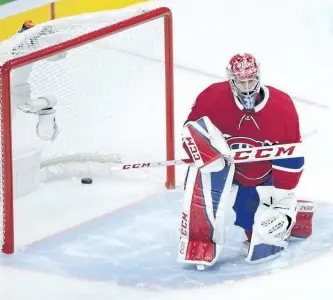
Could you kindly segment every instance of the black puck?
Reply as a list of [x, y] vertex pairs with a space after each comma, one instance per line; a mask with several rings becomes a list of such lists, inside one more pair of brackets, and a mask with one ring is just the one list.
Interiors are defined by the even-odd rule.
[[81, 181], [82, 184], [92, 184], [93, 181], [92, 178], [82, 178]]

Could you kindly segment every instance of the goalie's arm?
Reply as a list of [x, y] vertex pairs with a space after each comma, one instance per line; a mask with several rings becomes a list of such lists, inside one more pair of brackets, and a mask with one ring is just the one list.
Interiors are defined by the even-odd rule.
[[[210, 87], [208, 87], [199, 94], [196, 99], [191, 108], [191, 110], [184, 125], [184, 130], [187, 128], [190, 123], [191, 122], [195, 122], [205, 116], [210, 116], [211, 114], [209, 107], [210, 107], [207, 103], [207, 99], [212, 99], [211, 96], [211, 91]], [[192, 155], [190, 149], [191, 149], [187, 144], [186, 146], [186, 141], [184, 138], [184, 132], [183, 134], [183, 147], [189, 157], [192, 159]]]
[[185, 124], [191, 121], [195, 121], [205, 116], [210, 116], [212, 115], [211, 111], [211, 107], [213, 107], [210, 103], [214, 97], [211, 87], [208, 87], [198, 95], [194, 103], [191, 108], [191, 110], [189, 114], [185, 123]]
[[[281, 160], [272, 160], [272, 171], [273, 183], [276, 188], [289, 190], [293, 189], [297, 186], [302, 174], [304, 165], [304, 157], [302, 157], [279, 159]], [[287, 110], [288, 112], [284, 120], [285, 135], [278, 143], [283, 144], [302, 143], [301, 139], [299, 121], [297, 113], [295, 108], [290, 98], [290, 105]]]

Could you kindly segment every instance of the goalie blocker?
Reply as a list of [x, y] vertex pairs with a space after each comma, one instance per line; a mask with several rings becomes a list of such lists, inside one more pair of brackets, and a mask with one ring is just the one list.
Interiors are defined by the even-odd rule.
[[[222, 134], [210, 121], [206, 116], [194, 122], [188, 122], [185, 126], [183, 136], [185, 150], [193, 160], [195, 165], [190, 166], [186, 176], [183, 208], [181, 220], [178, 261], [182, 263], [196, 264], [198, 266], [212, 266], [218, 259], [223, 251], [225, 235], [225, 226], [226, 220], [232, 209], [236, 212], [236, 218], [235, 225], [242, 227], [247, 233], [250, 245], [246, 261], [253, 262], [274, 257], [287, 247], [287, 240], [290, 236], [296, 236], [300, 238], [308, 238], [312, 232], [313, 203], [307, 200], [306, 205], [297, 205], [293, 191], [275, 189], [271, 177], [260, 186], [265, 192], [259, 190], [254, 186], [246, 186], [240, 185], [234, 180], [235, 166], [232, 162], [231, 152]], [[274, 230], [274, 224], [283, 224], [279, 230]], [[304, 207], [308, 207], [308, 211], [304, 212]], [[270, 221], [274, 221], [272, 227]]]

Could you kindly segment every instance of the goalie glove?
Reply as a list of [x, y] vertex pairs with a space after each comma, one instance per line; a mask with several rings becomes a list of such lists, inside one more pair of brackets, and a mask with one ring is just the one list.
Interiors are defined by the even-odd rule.
[[185, 124], [183, 134], [183, 143], [184, 141], [186, 151], [192, 159], [197, 168], [202, 172], [208, 173], [221, 171], [225, 166], [226, 162], [225, 159], [230, 160], [230, 149], [225, 140], [222, 134], [210, 120], [207, 116], [194, 121], [191, 121]]
[[287, 246], [286, 240], [290, 235], [291, 230], [296, 222], [297, 206], [297, 201], [293, 190], [285, 190], [272, 187], [258, 186], [257, 189], [260, 199], [260, 203], [255, 216], [253, 229], [263, 240], [272, 245], [283, 247]]

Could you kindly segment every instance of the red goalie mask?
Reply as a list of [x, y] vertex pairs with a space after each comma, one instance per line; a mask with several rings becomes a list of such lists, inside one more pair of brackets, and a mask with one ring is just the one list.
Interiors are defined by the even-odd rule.
[[236, 54], [231, 58], [227, 67], [227, 73], [228, 77], [232, 90], [234, 94], [239, 100], [246, 110], [250, 111], [254, 108], [256, 95], [258, 94], [260, 87], [260, 67], [253, 55], [246, 53], [242, 54]]

